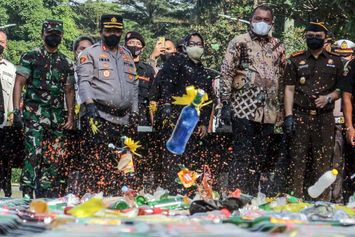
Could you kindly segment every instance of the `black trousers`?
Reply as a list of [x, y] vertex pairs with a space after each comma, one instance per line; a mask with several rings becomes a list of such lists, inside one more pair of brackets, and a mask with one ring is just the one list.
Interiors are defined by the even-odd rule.
[[354, 161], [355, 155], [355, 147], [352, 147], [350, 144], [346, 143], [345, 150], [345, 163], [344, 168], [345, 166], [344, 173], [344, 200], [346, 204], [349, 200], [350, 196], [354, 195], [355, 189], [355, 159]]
[[[307, 189], [317, 181], [319, 177], [332, 168], [332, 158], [334, 151], [335, 122], [332, 112], [321, 114], [315, 116], [302, 113], [295, 113], [294, 115], [296, 119], [296, 133], [292, 136], [290, 144], [290, 165], [288, 172], [290, 179], [290, 192], [294, 192], [294, 195], [301, 198], [312, 199], [308, 196]], [[330, 189], [327, 189], [317, 200], [321, 200], [330, 201]]]
[[184, 166], [190, 170], [202, 173], [204, 165], [208, 165], [210, 162], [210, 157], [208, 154], [209, 146], [208, 148], [209, 135], [201, 139], [196, 133], [192, 134], [189, 140], [185, 150], [184, 154], [180, 155], [175, 155], [171, 153], [167, 150], [165, 145], [170, 136], [170, 132], [167, 132], [161, 135], [162, 138], [160, 144], [161, 149], [162, 157], [162, 187], [169, 190], [172, 195], [181, 194], [192, 195], [196, 188], [192, 187], [187, 189], [183, 187], [183, 185], [178, 183], [178, 172], [181, 170], [180, 165]]
[[229, 168], [229, 175], [228, 186], [229, 190], [233, 190], [237, 188], [241, 189], [242, 192], [251, 195], [257, 195], [260, 179], [263, 173], [268, 173], [274, 170], [274, 167], [278, 157], [270, 154], [275, 154], [275, 148], [279, 149], [276, 141], [276, 137], [274, 133], [274, 124], [263, 124], [244, 119], [234, 118], [232, 121], [232, 127], [234, 139], [234, 158]]
[[1, 140], [0, 147], [1, 156], [0, 159], [0, 189], [4, 190], [5, 197], [11, 197], [12, 193], [11, 184], [11, 174], [12, 174], [11, 170], [12, 164], [11, 166], [12, 161], [10, 160], [9, 153], [10, 148], [9, 145], [10, 145], [9, 140], [8, 133], [5, 128], [1, 128], [3, 129], [0, 129], [0, 142]]
[[10, 197], [12, 195], [11, 184], [12, 168], [22, 168], [23, 165], [24, 153], [23, 134], [21, 129], [10, 127], [5, 127], [0, 130], [0, 154], [1, 152], [0, 159], [0, 189], [3, 189], [4, 193], [6, 197]]
[[83, 138], [80, 145], [80, 149], [82, 155], [80, 164], [78, 168], [79, 176], [80, 180], [70, 182], [77, 182], [80, 187], [72, 187], [81, 195], [88, 193], [97, 193], [102, 192], [106, 195], [120, 195], [122, 185], [127, 185], [131, 187], [135, 183], [130, 178], [117, 169], [118, 157], [108, 146], [111, 143], [118, 147], [122, 147], [122, 143], [121, 136], [129, 136], [128, 131], [126, 126], [114, 124], [102, 119], [99, 120], [99, 132], [94, 136], [92, 132], [87, 119], [84, 117], [82, 120], [82, 134]]

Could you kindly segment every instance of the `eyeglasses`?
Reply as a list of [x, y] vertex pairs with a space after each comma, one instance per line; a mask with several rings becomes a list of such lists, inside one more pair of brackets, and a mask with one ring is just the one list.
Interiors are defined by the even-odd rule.
[[306, 38], [310, 39], [314, 38], [319, 39], [323, 39], [324, 35], [320, 34], [306, 34]]
[[198, 42], [190, 41], [188, 44], [188, 46], [196, 46], [203, 47], [203, 46], [202, 42]]

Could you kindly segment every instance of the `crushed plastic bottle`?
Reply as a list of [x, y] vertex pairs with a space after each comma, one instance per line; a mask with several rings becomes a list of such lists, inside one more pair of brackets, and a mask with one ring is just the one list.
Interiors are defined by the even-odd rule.
[[334, 183], [338, 174], [338, 170], [334, 169], [333, 170], [325, 172], [318, 180], [314, 185], [308, 188], [308, 193], [312, 198], [316, 198], [320, 196], [324, 191]]
[[199, 106], [203, 102], [202, 98], [205, 94], [204, 90], [198, 89], [197, 94], [191, 104], [184, 107], [181, 112], [173, 132], [166, 144], [167, 149], [173, 154], [180, 155], [184, 153], [186, 145], [196, 126], [199, 120]]

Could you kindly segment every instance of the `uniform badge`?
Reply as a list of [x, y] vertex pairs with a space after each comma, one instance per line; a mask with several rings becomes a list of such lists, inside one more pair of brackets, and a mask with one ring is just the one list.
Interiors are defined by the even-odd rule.
[[328, 64], [334, 64], [334, 61], [331, 59], [329, 59], [328, 62]]
[[103, 63], [103, 65], [102, 63], [103, 67], [107, 69], [107, 67], [108, 69], [110, 65], [107, 63]]
[[84, 55], [80, 57], [80, 64], [81, 64], [85, 63], [88, 59], [86, 55]]
[[107, 54], [102, 54], [101, 53], [100, 58], [109, 58], [109, 55]]
[[107, 78], [110, 76], [110, 71], [109, 70], [105, 70], [103, 73], [104, 77]]
[[303, 60], [299, 62], [299, 65], [303, 65], [307, 63]]
[[301, 85], [304, 85], [306, 82], [306, 78], [305, 77], [301, 77], [300, 80], [299, 80]]

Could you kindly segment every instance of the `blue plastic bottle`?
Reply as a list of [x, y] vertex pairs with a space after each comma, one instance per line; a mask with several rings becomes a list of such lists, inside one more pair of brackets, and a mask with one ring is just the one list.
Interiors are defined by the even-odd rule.
[[182, 110], [180, 114], [179, 118], [172, 134], [166, 144], [167, 149], [173, 154], [180, 155], [184, 153], [187, 143], [197, 124], [199, 120], [199, 112], [196, 107], [200, 104], [205, 93], [203, 90], [199, 89], [196, 95], [192, 104], [185, 106]]

